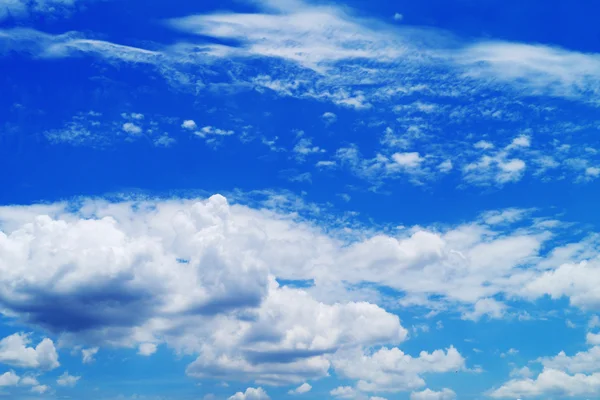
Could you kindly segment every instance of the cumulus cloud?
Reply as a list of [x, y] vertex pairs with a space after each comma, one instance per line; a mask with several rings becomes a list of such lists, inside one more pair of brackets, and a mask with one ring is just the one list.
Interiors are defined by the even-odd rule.
[[332, 112], [326, 112], [322, 114], [322, 118], [327, 124], [331, 124], [337, 121], [337, 115]]
[[45, 385], [36, 385], [31, 388], [31, 390], [32, 392], [38, 394], [43, 394], [47, 392], [50, 388], [49, 386]]
[[57, 383], [59, 386], [74, 387], [80, 379], [82, 377], [70, 375], [69, 374], [68, 372], [64, 372], [57, 380]]
[[[114, 202], [84, 199], [77, 204], [64, 203], [23, 207], [0, 207], [0, 304], [13, 318], [60, 334], [66, 344], [81, 345], [83, 362], [90, 362], [100, 346], [134, 347], [142, 354], [150, 354], [160, 344], [197, 357], [187, 368], [188, 375], [203, 378], [253, 380], [262, 384], [297, 384], [328, 375], [332, 366], [336, 372], [360, 381], [359, 390], [397, 390], [423, 387], [422, 374], [464, 368], [464, 360], [454, 347], [412, 357], [393, 347], [406, 339], [407, 332], [397, 316], [370, 302], [353, 298], [360, 293], [343, 287], [371, 282], [405, 292], [404, 305], [419, 300], [419, 304], [456, 304], [466, 315], [499, 317], [510, 311], [493, 297], [504, 294], [537, 298], [555, 292], [564, 282], [546, 286], [536, 284], [572, 254], [557, 250], [542, 258], [539, 252], [556, 225], [529, 221], [527, 213], [488, 213], [472, 222], [441, 229], [418, 227], [403, 230], [396, 235], [374, 232], [347, 239], [310, 222], [285, 213], [230, 204], [223, 196], [216, 195], [204, 200], [173, 200]], [[312, 280], [315, 286], [303, 289], [279, 285], [276, 279]], [[569, 296], [595, 295], [591, 285], [588, 290], [574, 290]], [[388, 346], [371, 354], [369, 347]], [[593, 272], [587, 273], [585, 283], [593, 281]], [[540, 265], [540, 270], [521, 267]]]
[[184, 120], [181, 126], [183, 128], [189, 130], [194, 130], [198, 127], [197, 126], [194, 120]]
[[500, 387], [490, 392], [490, 396], [496, 398], [527, 398], [543, 396], [558, 396], [562, 397], [589, 396], [593, 396], [600, 391], [600, 373], [595, 373], [590, 375], [580, 374], [569, 375], [565, 372], [553, 369], [545, 369], [534, 379], [529, 378], [510, 380]]
[[127, 133], [132, 134], [140, 134], [142, 131], [141, 127], [131, 122], [127, 122], [122, 125], [122, 130]]
[[288, 394], [296, 395], [303, 394], [309, 392], [312, 388], [312, 386], [306, 382], [294, 389], [289, 391]]
[[9, 371], [0, 375], [0, 387], [15, 386], [18, 384], [20, 379], [18, 375], [13, 371]]
[[424, 391], [416, 392], [412, 392], [410, 396], [410, 400], [452, 400], [456, 399], [456, 395], [454, 391], [449, 389], [445, 388], [440, 391], [433, 391], [429, 389], [425, 389]]
[[149, 356], [153, 354], [157, 351], [157, 345], [152, 343], [143, 343], [139, 345], [138, 354], [145, 356]]
[[[299, 226], [284, 217], [229, 204], [222, 196], [214, 196], [204, 202], [182, 201], [140, 204], [87, 202], [76, 212], [55, 209], [52, 215], [15, 214], [6, 209], [0, 211], [7, 219], [25, 217], [20, 226], [8, 220], [3, 226], [15, 229], [0, 235], [3, 258], [0, 262], [2, 305], [27, 322], [39, 325], [53, 332], [63, 332], [64, 342], [132, 347], [139, 346], [142, 353], [149, 353], [152, 345], [165, 340], [171, 347], [200, 355], [188, 368], [188, 374], [195, 376], [236, 376], [270, 382], [303, 382], [306, 378], [326, 376], [331, 365], [325, 355], [346, 347], [402, 342], [407, 335], [398, 318], [374, 304], [359, 302], [328, 304], [315, 300], [307, 291], [278, 286], [268, 270], [282, 264], [289, 273], [300, 273], [309, 266], [304, 259], [295, 259], [295, 234], [314, 241], [310, 228]], [[98, 349], [94, 347], [82, 349], [83, 362], [90, 362]], [[297, 262], [301, 269], [286, 269]], [[54, 283], [46, 286], [44, 279]]]
[[228, 400], [269, 400], [270, 398], [264, 389], [260, 388], [255, 388], [249, 387], [251, 388], [247, 388], [245, 392], [238, 392], [234, 395], [228, 398]]
[[340, 386], [330, 391], [330, 395], [335, 396], [333, 397], [344, 399], [351, 399], [356, 398], [359, 393], [357, 390], [350, 386]]
[[421, 374], [452, 372], [465, 369], [465, 359], [453, 346], [445, 350], [436, 350], [430, 353], [422, 351], [417, 358], [406, 354], [397, 348], [388, 348], [384, 347], [372, 353], [365, 353], [357, 350], [337, 353], [333, 360], [336, 373], [344, 377], [358, 380], [358, 389], [365, 392], [384, 391], [392, 392], [415, 389], [426, 385]]
[[83, 349], [81, 350], [82, 356], [82, 362], [85, 364], [91, 363], [95, 361], [95, 355], [98, 353], [99, 349], [98, 347], [95, 347], [91, 348]]
[[47, 338], [43, 339], [36, 347], [27, 347], [31, 343], [30, 334], [16, 333], [0, 340], [0, 362], [7, 365], [25, 368], [36, 368], [46, 370], [51, 370], [56, 368], [60, 365], [58, 359], [58, 354], [52, 340]]

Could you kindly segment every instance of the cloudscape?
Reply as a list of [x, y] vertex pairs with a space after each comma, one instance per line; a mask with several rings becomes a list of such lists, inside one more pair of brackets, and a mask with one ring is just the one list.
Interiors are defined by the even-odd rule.
[[447, 1], [211, 0], [0, 0], [0, 399], [183, 400], [355, 399], [367, 400], [600, 399], [600, 84], [599, 5], [591, 1], [451, 0]]

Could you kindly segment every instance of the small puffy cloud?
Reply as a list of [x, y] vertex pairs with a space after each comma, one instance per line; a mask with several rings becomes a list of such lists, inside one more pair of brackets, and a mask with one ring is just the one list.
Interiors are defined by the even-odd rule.
[[293, 151], [296, 155], [296, 159], [303, 160], [307, 155], [314, 154], [323, 153], [326, 151], [320, 147], [312, 145], [312, 139], [304, 137], [303, 136], [296, 144], [293, 149]]
[[357, 390], [350, 386], [340, 386], [330, 391], [330, 395], [341, 399], [352, 399], [356, 397], [359, 393]]
[[483, 140], [479, 140], [481, 141], [476, 142], [473, 146], [478, 149], [486, 150], [493, 149], [495, 146], [490, 142]]
[[31, 388], [31, 392], [38, 394], [43, 394], [47, 392], [50, 388], [49, 386], [45, 385], [36, 385]]
[[260, 387], [256, 388], [248, 387], [245, 392], [238, 392], [232, 396], [229, 397], [228, 400], [270, 400], [270, 398], [264, 389]]
[[27, 368], [37, 368], [45, 370], [51, 370], [56, 368], [60, 365], [58, 359], [58, 354], [52, 340], [47, 338], [42, 340], [36, 347], [27, 347], [31, 342], [30, 335], [18, 333], [16, 333], [0, 340], [0, 363], [12, 366]]
[[512, 143], [506, 148], [508, 149], [512, 149], [522, 147], [530, 147], [531, 143], [531, 140], [529, 136], [525, 135], [521, 135], [513, 139]]
[[154, 145], [157, 147], [164, 147], [164, 148], [172, 146], [176, 141], [176, 140], [165, 133], [159, 137], [154, 140]]
[[144, 114], [138, 113], [129, 113], [131, 114], [125, 113], [121, 113], [121, 116], [125, 119], [143, 120], [144, 118]]
[[193, 120], [184, 120], [181, 126], [183, 128], [189, 130], [195, 130], [197, 127], [197, 125], [195, 121]]
[[289, 391], [288, 394], [295, 395], [303, 394], [309, 392], [312, 388], [312, 386], [311, 385], [307, 383], [304, 383], [295, 389]]
[[567, 356], [563, 350], [554, 357], [544, 357], [537, 360], [539, 362], [546, 368], [548, 369], [564, 371], [571, 373], [577, 373], [600, 372], [600, 346], [594, 346], [585, 351], [579, 352], [572, 356]]
[[553, 369], [544, 369], [535, 379], [527, 378], [510, 380], [500, 387], [490, 392], [489, 396], [495, 398], [506, 398], [510, 399], [521, 398], [533, 398], [557, 396], [563, 398], [581, 396], [595, 396], [600, 390], [600, 373], [595, 373], [590, 375], [586, 375], [581, 373], [570, 375], [565, 372]]
[[506, 305], [491, 298], [487, 298], [478, 300], [475, 304], [472, 311], [463, 313], [463, 319], [477, 321], [483, 316], [488, 316], [489, 318], [496, 319], [502, 318], [504, 314], [506, 309]]
[[321, 168], [334, 168], [338, 165], [337, 164], [335, 161], [331, 161], [325, 160], [327, 161], [320, 161], [315, 164], [316, 167]]
[[80, 379], [82, 377], [70, 375], [69, 374], [68, 372], [64, 372], [57, 380], [57, 384], [60, 386], [70, 387], [74, 387]]
[[81, 350], [82, 356], [82, 362], [85, 364], [91, 363], [95, 361], [95, 355], [98, 353], [99, 349], [98, 347], [93, 347], [95, 348], [91, 348], [83, 349]]
[[517, 349], [511, 348], [506, 352], [501, 354], [500, 356], [503, 358], [505, 358], [505, 357], [518, 354], [520, 352]]
[[326, 112], [322, 115], [322, 119], [328, 124], [331, 124], [335, 122], [337, 119], [337, 115], [331, 112]]
[[433, 391], [429, 389], [424, 390], [419, 392], [412, 392], [410, 396], [410, 400], [453, 400], [457, 398], [455, 392], [447, 388], [445, 388], [440, 391]]
[[512, 377], [529, 378], [533, 376], [533, 371], [532, 373], [531, 369], [526, 366], [525, 366], [521, 368], [516, 368], [512, 370], [511, 371], [509, 375]]
[[157, 345], [152, 343], [143, 343], [139, 345], [138, 353], [139, 355], [148, 356], [152, 355], [153, 354], [157, 351]]
[[395, 13], [393, 17], [394, 20], [397, 21], [402, 21], [403, 19], [403, 14], [399, 13]]
[[430, 353], [424, 351], [420, 353], [418, 357], [413, 357], [404, 353], [400, 349], [383, 347], [371, 354], [358, 350], [353, 350], [345, 352], [338, 352], [333, 358], [333, 364], [337, 375], [350, 379], [359, 380], [357, 388], [364, 392], [381, 391], [395, 392], [414, 389], [422, 387], [425, 383], [421, 375], [426, 374], [452, 372], [465, 369], [465, 359], [453, 346], [445, 350], [436, 350]]
[[26, 377], [22, 377], [19, 383], [24, 386], [34, 386], [39, 385], [39, 383], [37, 379], [33, 376], [24, 376]]
[[10, 386], [16, 386], [19, 382], [20, 379], [18, 375], [13, 371], [9, 371], [0, 375], [0, 388]]
[[453, 169], [453, 165], [452, 161], [448, 159], [440, 163], [437, 167], [437, 169], [441, 172], [445, 173], [450, 171]]
[[131, 122], [127, 122], [122, 125], [122, 130], [130, 134], [140, 134], [142, 131], [141, 127], [138, 126]]
[[600, 317], [596, 316], [598, 315], [593, 315], [590, 319], [588, 323], [588, 328], [592, 329], [598, 327], [600, 327]]
[[396, 153], [392, 155], [392, 160], [399, 165], [406, 168], [415, 168], [419, 166], [424, 160], [418, 152], [407, 152], [403, 153]]
[[590, 177], [596, 178], [596, 177], [600, 176], [600, 168], [598, 167], [587, 167], [585, 170], [585, 174]]
[[226, 130], [218, 128], [211, 126], [204, 126], [204, 127], [193, 133], [196, 135], [200, 137], [215, 136], [226, 136], [233, 135], [234, 131], [230, 130]]

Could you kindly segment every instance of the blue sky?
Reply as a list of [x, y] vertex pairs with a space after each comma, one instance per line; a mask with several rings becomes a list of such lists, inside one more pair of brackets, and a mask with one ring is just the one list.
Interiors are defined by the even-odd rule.
[[289, 0], [240, 0], [232, 1], [0, 0], [0, 227], [0, 398], [15, 399], [179, 400], [353, 399], [362, 400], [588, 399], [600, 397], [600, 215], [597, 211], [600, 173], [600, 52], [596, 2], [463, 0], [340, 2]]

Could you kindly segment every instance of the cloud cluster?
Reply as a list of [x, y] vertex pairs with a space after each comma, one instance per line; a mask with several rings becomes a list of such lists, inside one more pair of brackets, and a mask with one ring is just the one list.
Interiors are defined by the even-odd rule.
[[[539, 252], [559, 232], [560, 222], [529, 217], [529, 211], [512, 209], [486, 213], [474, 221], [451, 227], [405, 227], [393, 234], [375, 231], [348, 237], [291, 214], [230, 204], [223, 196], [216, 195], [204, 200], [173, 200], [113, 202], [85, 199], [75, 203], [0, 207], [0, 304], [4, 315], [60, 335], [63, 344], [83, 347], [83, 362], [90, 362], [100, 346], [135, 347], [141, 355], [149, 356], [163, 343], [179, 352], [198, 356], [186, 369], [190, 377], [249, 380], [268, 385], [297, 384], [328, 375], [332, 367], [340, 375], [357, 380], [357, 390], [365, 392], [411, 390], [425, 386], [424, 375], [466, 369], [464, 357], [453, 347], [412, 356], [397, 348], [408, 336], [398, 317], [381, 307], [382, 294], [367, 288], [372, 283], [403, 292], [400, 304], [441, 311], [451, 306], [467, 319], [501, 318], [512, 313], [508, 299], [568, 296], [575, 306], [596, 307], [592, 285], [598, 275], [594, 269], [585, 269], [586, 280], [578, 279], [570, 263], [596, 258], [594, 237], [552, 249], [543, 256]], [[13, 363], [48, 369], [59, 365], [51, 340], [45, 339], [36, 348], [28, 347], [27, 337], [19, 334], [2, 340], [0, 357]], [[278, 280], [314, 282], [304, 289], [281, 284]]]
[[52, 340], [47, 338], [43, 339], [36, 347], [27, 347], [31, 342], [30, 335], [20, 333], [16, 333], [0, 340], [0, 363], [15, 367], [28, 368], [34, 368], [44, 370], [51, 370], [59, 367], [58, 354]]

